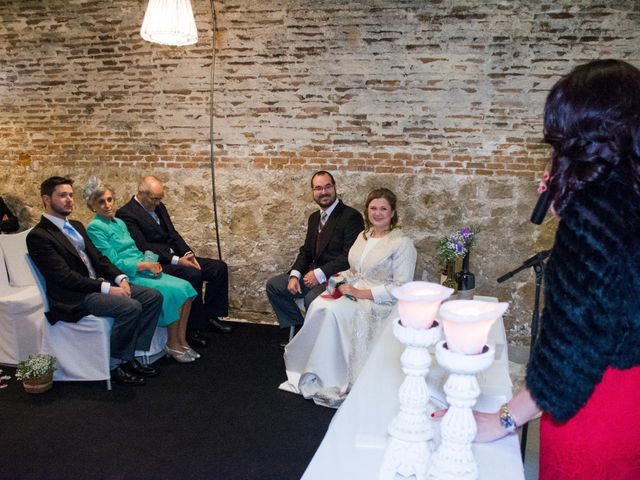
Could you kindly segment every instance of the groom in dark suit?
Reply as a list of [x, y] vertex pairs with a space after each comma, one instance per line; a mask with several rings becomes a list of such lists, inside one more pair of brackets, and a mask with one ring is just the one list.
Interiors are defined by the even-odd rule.
[[337, 198], [335, 180], [328, 171], [318, 171], [312, 176], [311, 183], [313, 198], [320, 208], [309, 216], [305, 241], [289, 273], [276, 276], [268, 280], [266, 288], [268, 298], [276, 314], [280, 327], [286, 327], [303, 324], [304, 319], [295, 302], [295, 298], [304, 298], [305, 307], [308, 308], [312, 301], [325, 290], [325, 281], [334, 274], [349, 268], [348, 253], [357, 236], [364, 228], [363, 219], [360, 213]]
[[[221, 323], [218, 317], [228, 317], [228, 271], [226, 263], [220, 260], [197, 256], [174, 227], [168, 212], [162, 201], [164, 194], [163, 184], [154, 176], [146, 176], [138, 186], [138, 191], [127, 204], [118, 209], [116, 216], [124, 221], [139, 250], [143, 252], [148, 250], [156, 253], [164, 272], [178, 277], [190, 282], [198, 294], [193, 301], [188, 326], [189, 343], [195, 346], [206, 347], [206, 340], [200, 333], [208, 324], [215, 330], [221, 333], [228, 333], [232, 330], [231, 326]], [[206, 291], [203, 299], [202, 293], [203, 281], [207, 281]]]
[[87, 235], [85, 228], [80, 222], [67, 219], [73, 209], [73, 180], [61, 177], [52, 177], [41, 183], [41, 197], [46, 211], [40, 221], [29, 233], [26, 240], [29, 254], [45, 279], [50, 309], [46, 314], [51, 325], [58, 321], [77, 322], [88, 314], [113, 317], [114, 321], [111, 331], [110, 354], [111, 377], [115, 382], [128, 385], [143, 385], [146, 377], [154, 376], [158, 373], [155, 368], [140, 364], [134, 357], [135, 350], [148, 350], [155, 330], [162, 304], [162, 296], [158, 291], [129, 283], [125, 275], [97, 250]]

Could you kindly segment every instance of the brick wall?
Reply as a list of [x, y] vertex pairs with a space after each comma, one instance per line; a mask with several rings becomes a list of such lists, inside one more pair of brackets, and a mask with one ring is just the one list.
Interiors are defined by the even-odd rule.
[[[508, 320], [512, 341], [526, 341], [532, 293], [531, 278], [499, 287], [491, 280], [552, 241], [554, 222], [538, 229], [528, 225], [526, 216], [535, 200], [535, 181], [546, 164], [549, 151], [541, 142], [541, 113], [547, 90], [570, 67], [593, 58], [617, 57], [639, 65], [640, 1], [437, 1], [227, 0], [214, 2], [217, 16], [214, 106], [215, 147], [223, 252], [232, 269], [232, 303], [237, 314], [271, 319], [261, 286], [268, 275], [287, 268], [303, 235], [304, 216], [312, 206], [305, 188], [310, 171], [326, 167], [344, 178], [342, 193], [355, 205], [360, 205], [368, 188], [384, 183], [402, 189], [407, 227], [418, 245], [423, 269], [435, 277], [434, 247], [438, 237], [469, 221], [481, 224], [485, 238], [474, 260], [480, 287], [514, 303]], [[181, 209], [184, 233], [198, 249], [214, 252], [209, 169], [209, 111], [213, 24], [208, 1], [192, 0], [200, 37], [197, 45], [180, 48], [151, 45], [138, 36], [146, 0], [0, 0], [0, 191], [19, 212], [25, 226], [36, 220], [41, 207], [34, 189], [42, 178], [53, 173], [73, 174], [81, 181], [96, 172], [121, 188], [123, 198], [132, 193], [137, 176], [152, 171], [165, 177], [172, 189], [168, 205]], [[269, 242], [264, 240], [264, 221], [268, 223]], [[79, 218], [89, 216], [79, 208]]]

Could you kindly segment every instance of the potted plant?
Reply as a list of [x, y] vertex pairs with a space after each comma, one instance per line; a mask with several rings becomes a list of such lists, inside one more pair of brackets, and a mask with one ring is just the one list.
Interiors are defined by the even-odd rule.
[[19, 362], [16, 368], [16, 379], [22, 380], [25, 391], [29, 393], [41, 393], [51, 389], [53, 382], [53, 372], [55, 371], [56, 357], [48, 354], [39, 354], [35, 355], [30, 355], [26, 360]]

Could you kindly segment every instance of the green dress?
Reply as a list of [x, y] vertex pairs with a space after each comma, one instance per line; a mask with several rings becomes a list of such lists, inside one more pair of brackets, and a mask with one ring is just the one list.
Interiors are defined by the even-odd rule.
[[131, 283], [158, 290], [163, 296], [163, 303], [157, 326], [167, 326], [180, 318], [178, 310], [188, 298], [196, 297], [196, 292], [189, 282], [173, 276], [163, 273], [158, 277], [147, 276], [144, 272], [137, 272], [137, 266], [143, 259], [144, 255], [137, 248], [124, 222], [117, 218], [110, 220], [96, 214], [94, 219], [88, 224], [87, 231], [89, 236], [97, 248], [117, 267], [128, 276]]

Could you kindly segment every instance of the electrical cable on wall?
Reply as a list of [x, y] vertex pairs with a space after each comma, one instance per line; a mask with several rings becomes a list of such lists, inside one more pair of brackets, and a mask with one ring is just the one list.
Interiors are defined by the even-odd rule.
[[216, 239], [219, 260], [222, 260], [218, 222], [217, 205], [215, 178], [215, 162], [214, 139], [214, 117], [215, 67], [216, 53], [215, 49], [216, 41], [216, 18], [214, 0], [210, 1], [212, 20], [212, 42], [211, 46], [212, 54], [212, 58], [210, 72], [210, 123], [209, 127], [210, 143], [210, 166], [211, 174], [212, 198]]

